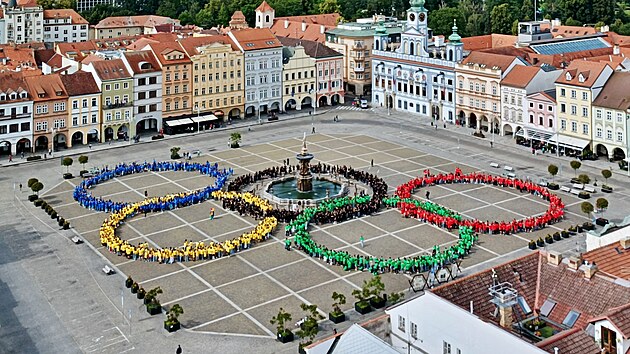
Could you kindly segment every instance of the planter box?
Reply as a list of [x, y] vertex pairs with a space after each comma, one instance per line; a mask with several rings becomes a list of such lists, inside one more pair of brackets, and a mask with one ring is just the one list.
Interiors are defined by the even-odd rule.
[[544, 247], [545, 243], [544, 241], [536, 241], [537, 246], [540, 247]]
[[386, 299], [382, 298], [373, 297], [371, 298], [370, 299], [370, 305], [376, 309], [379, 309], [385, 307], [386, 301]]
[[138, 291], [136, 294], [137, 299], [142, 299], [140, 300], [144, 299], [144, 298], [146, 294], [146, 292], [142, 292]]
[[555, 241], [559, 241], [563, 238], [562, 237], [559, 233], [554, 233], [553, 236], [553, 240]]
[[35, 194], [31, 194], [33, 195], [29, 195], [28, 198], [29, 202], [33, 202], [38, 199], [38, 196]]
[[602, 218], [597, 218], [596, 220], [596, 224], [600, 226], [604, 226], [608, 224], [609, 223], [608, 219]]
[[532, 243], [534, 244], [528, 244], [528, 248], [531, 250], [536, 250], [537, 248], [537, 247], [536, 243]]
[[70, 173], [64, 173], [63, 175], [63, 179], [72, 179], [73, 177], [74, 176]]
[[578, 195], [579, 198], [582, 199], [590, 199], [590, 193], [586, 192], [580, 192]]
[[340, 323], [344, 321], [345, 321], [345, 314], [342, 312], [338, 313], [330, 312], [329, 315], [329, 320], [336, 324]]
[[238, 144], [231, 144], [230, 147], [233, 148], [238, 148], [241, 146]]
[[587, 231], [591, 231], [595, 229], [595, 226], [591, 223], [585, 223], [582, 225], [582, 229]]
[[292, 332], [286, 329], [284, 333], [277, 333], [277, 340], [282, 343], [286, 343], [290, 342], [294, 340], [294, 336]]
[[368, 300], [365, 301], [361, 302], [356, 302], [354, 306], [356, 312], [357, 312], [364, 315], [372, 311], [372, 308]]
[[611, 188], [603, 188], [602, 186], [601, 190], [602, 192], [607, 193], [612, 193], [613, 191], [613, 189]]
[[42, 158], [41, 155], [35, 155], [27, 157], [26, 161], [31, 161], [40, 160]]
[[164, 135], [155, 135], [150, 138], [153, 140], [163, 139], [164, 137]]
[[553, 190], [559, 190], [560, 186], [558, 184], [554, 183], [549, 183], [547, 186], [548, 189]]
[[570, 236], [570, 232], [568, 231], [562, 231], [561, 233], [561, 237], [564, 238], [569, 238]]
[[545, 242], [549, 244], [553, 244], [554, 242], [553, 237], [549, 238], [545, 238]]
[[134, 288], [133, 286], [129, 289], [131, 289], [131, 293], [133, 294], [136, 294], [138, 292], [139, 288]]
[[154, 315], [160, 314], [162, 311], [161, 305], [156, 305], [158, 306], [147, 306], [147, 312], [151, 315], [153, 316]]
[[164, 323], [164, 328], [169, 332], [174, 332], [180, 329], [180, 323], [178, 322], [176, 322], [172, 324], [167, 324], [166, 320]]

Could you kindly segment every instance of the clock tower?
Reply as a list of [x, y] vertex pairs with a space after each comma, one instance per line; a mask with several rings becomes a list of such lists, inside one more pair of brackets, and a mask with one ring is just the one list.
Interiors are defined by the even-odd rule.
[[411, 8], [407, 12], [407, 28], [413, 28], [417, 30], [420, 34], [427, 35], [427, 11], [424, 7], [425, 0], [411, 0], [410, 2]]

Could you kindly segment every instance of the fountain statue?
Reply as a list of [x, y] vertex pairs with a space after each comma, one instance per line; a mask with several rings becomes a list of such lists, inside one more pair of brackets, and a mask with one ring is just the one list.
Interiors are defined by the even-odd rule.
[[314, 157], [314, 155], [309, 153], [306, 144], [306, 133], [304, 133], [301, 153], [297, 154], [296, 157], [300, 165], [299, 170], [299, 174], [297, 178], [297, 188], [298, 192], [305, 193], [312, 191], [312, 183], [313, 177], [310, 170], [310, 162]]

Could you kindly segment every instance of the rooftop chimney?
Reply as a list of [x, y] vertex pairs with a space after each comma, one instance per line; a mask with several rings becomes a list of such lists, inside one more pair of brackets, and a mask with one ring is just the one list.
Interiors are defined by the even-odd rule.
[[284, 27], [285, 29], [289, 27], [289, 21], [285, 19], [284, 22]]
[[598, 269], [597, 265], [594, 263], [588, 263], [583, 266], [584, 275], [586, 279], [590, 279], [594, 276]]
[[620, 240], [620, 244], [621, 248], [625, 250], [630, 248], [630, 236], [628, 236]]
[[558, 347], [554, 347], [553, 350], [554, 350], [554, 354], [559, 354], [559, 348]]
[[554, 251], [549, 251], [547, 255], [547, 259], [549, 264], [551, 264], [555, 266], [558, 266], [562, 261], [562, 255], [560, 252]]
[[613, 49], [613, 55], [619, 55], [620, 53], [619, 45], [618, 44], [614, 44]]
[[578, 256], [573, 256], [569, 257], [568, 262], [568, 268], [574, 270], [578, 270], [578, 269], [582, 264], [582, 259], [581, 255], [576, 255]]
[[324, 25], [320, 25], [320, 33], [323, 34], [325, 33], [325, 27]]
[[301, 29], [302, 27], [302, 32], [305, 32], [306, 30], [307, 25], [303, 20], [302, 24]]

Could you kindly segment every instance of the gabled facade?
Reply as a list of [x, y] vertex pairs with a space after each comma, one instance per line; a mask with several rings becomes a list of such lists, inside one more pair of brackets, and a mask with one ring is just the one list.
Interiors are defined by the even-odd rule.
[[52, 150], [52, 152], [62, 148], [66, 148], [68, 144], [68, 112], [67, 108], [68, 96], [59, 74], [52, 74], [50, 75], [29, 76], [25, 78], [28, 85], [30, 94], [33, 98], [34, 113], [33, 118], [34, 132], [33, 137], [34, 141], [35, 151], [42, 150], [40, 151]]
[[102, 143], [116, 139], [120, 140], [129, 138], [133, 109], [133, 77], [126, 68], [121, 58], [111, 60], [101, 60], [82, 65], [82, 70], [92, 73], [95, 80], [101, 91], [102, 122], [100, 135]]
[[89, 22], [72, 9], [60, 9], [56, 10], [43, 10], [44, 24], [44, 42], [49, 43], [53, 43], [62, 42], [66, 43], [71, 42], [79, 42], [88, 40], [88, 32]]
[[21, 72], [5, 72], [0, 74], [0, 154], [5, 155], [14, 155], [31, 152], [32, 146], [33, 124], [33, 101], [28, 89], [24, 76]]
[[407, 10], [407, 17], [405, 29], [400, 38], [400, 48], [391, 47], [387, 30], [381, 21], [376, 29], [372, 61], [373, 76], [372, 93], [372, 101], [375, 106], [387, 107], [394, 110], [410, 112], [432, 119], [436, 124], [446, 122], [455, 123], [455, 65], [463, 56], [463, 46], [455, 24], [448, 43], [444, 43], [441, 37], [432, 37], [428, 25], [428, 12], [424, 7], [424, 0], [411, 1], [411, 8]]
[[284, 111], [295, 110], [310, 109], [314, 107], [316, 100], [316, 70], [315, 59], [306, 54], [305, 49], [302, 45], [296, 44], [295, 46], [287, 45], [283, 48], [283, 73], [284, 77], [283, 102]]
[[501, 99], [500, 82], [516, 65], [527, 65], [520, 57], [480, 52], [472, 52], [466, 59], [456, 65], [457, 87], [457, 94], [458, 117], [460, 122], [478, 131], [491, 132], [490, 127], [493, 127], [492, 133], [500, 134], [501, 112]]
[[281, 111], [282, 107], [282, 44], [268, 28], [246, 29], [228, 32], [231, 38], [244, 55], [245, 95], [245, 114], [250, 116], [258, 114]]
[[61, 75], [60, 77], [68, 95], [68, 125], [69, 147], [88, 144], [95, 143], [100, 141], [101, 123], [101, 95], [99, 87], [91, 73], [80, 71], [73, 74]]
[[175, 20], [167, 17], [152, 15], [140, 15], [138, 16], [123, 16], [107, 17], [94, 26], [96, 39], [109, 38], [114, 38], [124, 36], [132, 36], [146, 34], [157, 33], [155, 26], [160, 25], [169, 24], [180, 25], [179, 20]]
[[624, 354], [630, 352], [630, 303], [613, 309], [612, 309], [602, 316], [595, 318], [590, 321], [594, 328], [594, 337], [598, 345], [601, 349], [602, 353], [619, 354]]
[[244, 61], [243, 54], [229, 36], [221, 35], [215, 36], [191, 37], [181, 40], [180, 43], [192, 61], [193, 72], [192, 83], [193, 114], [206, 114], [210, 113], [225, 121], [244, 117]]
[[557, 131], [556, 100], [555, 98], [556, 92], [554, 87], [553, 89], [541, 92], [537, 92], [527, 95], [526, 102], [527, 106], [527, 110], [524, 118], [522, 135], [517, 130], [516, 135], [526, 137], [530, 139], [546, 142], [551, 141]]
[[530, 129], [533, 129], [533, 118], [527, 114], [529, 104], [527, 100], [528, 95], [539, 92], [541, 92], [555, 88], [554, 82], [561, 73], [561, 70], [546, 71], [538, 67], [526, 66], [515, 66], [501, 81], [501, 116], [502, 120], [501, 129], [501, 135], [509, 134], [516, 136], [519, 131], [522, 130], [521, 135], [529, 139], [530, 135], [528, 131], [523, 130], [525, 124], [530, 124]]
[[606, 82], [613, 73], [613, 69], [605, 63], [574, 60], [556, 81], [557, 112], [559, 124], [559, 146], [581, 153], [585, 149], [592, 150], [592, 102], [598, 97]]
[[147, 45], [143, 50], [151, 50], [160, 63], [162, 75], [162, 119], [179, 117], [192, 114], [192, 87], [191, 83], [192, 71], [192, 61], [178, 42], [172, 41], [173, 42], [154, 43]]
[[133, 117], [130, 128], [131, 136], [135, 136], [141, 133], [150, 132], [158, 132], [162, 127], [162, 72], [158, 61], [152, 51], [139, 51], [135, 52], [124, 52], [121, 58], [126, 68], [133, 76]]
[[609, 78], [600, 94], [593, 102], [593, 110], [592, 119], [594, 151], [603, 156], [617, 160], [622, 160], [627, 158], [628, 154], [628, 148], [630, 141], [628, 134], [630, 123], [630, 97], [628, 96], [630, 91], [630, 73], [626, 72], [614, 72]]

